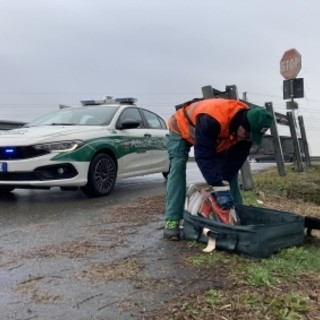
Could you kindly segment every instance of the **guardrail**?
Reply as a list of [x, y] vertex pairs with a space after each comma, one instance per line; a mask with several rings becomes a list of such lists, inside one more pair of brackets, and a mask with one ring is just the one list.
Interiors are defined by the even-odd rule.
[[[311, 163], [308, 146], [303, 119], [302, 115], [298, 117], [301, 136], [301, 138], [298, 138], [296, 130], [296, 123], [293, 112], [289, 112], [285, 115], [273, 111], [273, 104], [270, 102], [266, 102], [264, 106], [273, 116], [275, 120], [270, 129], [271, 135], [265, 137], [260, 147], [253, 146], [250, 151], [250, 155], [266, 155], [264, 154], [274, 155], [277, 163], [278, 172], [280, 176], [286, 175], [285, 168], [285, 157], [287, 159], [291, 157], [297, 163], [298, 172], [305, 171], [301, 160], [305, 161], [306, 166], [311, 166]], [[236, 85], [226, 86], [225, 92], [216, 89], [211, 86], [206, 86], [202, 87], [202, 93], [204, 98], [214, 98], [239, 99]], [[241, 175], [245, 190], [253, 190], [253, 179], [249, 163], [247, 159], [241, 169]], [[277, 124], [289, 126], [291, 137], [280, 137], [278, 133]], [[245, 94], [242, 101], [252, 107], [257, 105], [247, 101]]]

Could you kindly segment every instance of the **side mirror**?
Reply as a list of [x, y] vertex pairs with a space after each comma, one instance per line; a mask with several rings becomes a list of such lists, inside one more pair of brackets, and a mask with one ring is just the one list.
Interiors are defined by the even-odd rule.
[[116, 129], [120, 130], [127, 129], [131, 129], [138, 128], [140, 124], [140, 121], [132, 119], [128, 119], [121, 122], [120, 122], [116, 125]]

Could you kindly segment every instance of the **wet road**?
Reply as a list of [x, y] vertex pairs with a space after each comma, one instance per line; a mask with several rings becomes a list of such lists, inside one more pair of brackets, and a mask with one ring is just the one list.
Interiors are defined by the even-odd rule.
[[[0, 195], [0, 287], [0, 319], [78, 319], [148, 319], [148, 310], [154, 310], [168, 299], [176, 294], [177, 287], [185, 291], [185, 283], [191, 278], [188, 270], [180, 271], [179, 256], [184, 247], [182, 243], [170, 247], [162, 239], [163, 212], [158, 212], [150, 217], [143, 214], [143, 206], [139, 206], [134, 202], [141, 197], [165, 195], [165, 181], [160, 173], [143, 177], [128, 179], [118, 183], [112, 194], [106, 197], [89, 199], [79, 191], [62, 192], [58, 189], [46, 190], [16, 190], [9, 196]], [[202, 182], [202, 177], [194, 162], [189, 162], [187, 173], [188, 184]], [[130, 276], [115, 274], [109, 276], [110, 268], [116, 272], [124, 268], [126, 272], [133, 272]], [[129, 207], [129, 212], [120, 213], [115, 217], [113, 207]], [[254, 171], [267, 165], [252, 164]], [[205, 285], [198, 281], [197, 286]]]

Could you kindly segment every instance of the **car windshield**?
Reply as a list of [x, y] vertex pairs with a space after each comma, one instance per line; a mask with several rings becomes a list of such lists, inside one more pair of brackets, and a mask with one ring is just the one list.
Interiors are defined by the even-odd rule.
[[47, 114], [25, 125], [25, 127], [29, 127], [49, 125], [109, 125], [114, 115], [118, 109], [118, 106], [113, 106], [103, 107], [93, 107], [71, 108], [67, 108]]

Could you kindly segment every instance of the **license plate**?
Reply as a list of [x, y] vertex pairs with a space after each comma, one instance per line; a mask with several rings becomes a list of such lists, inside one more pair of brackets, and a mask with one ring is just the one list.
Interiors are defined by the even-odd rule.
[[8, 170], [8, 168], [7, 163], [3, 162], [0, 162], [0, 172], [7, 172]]

